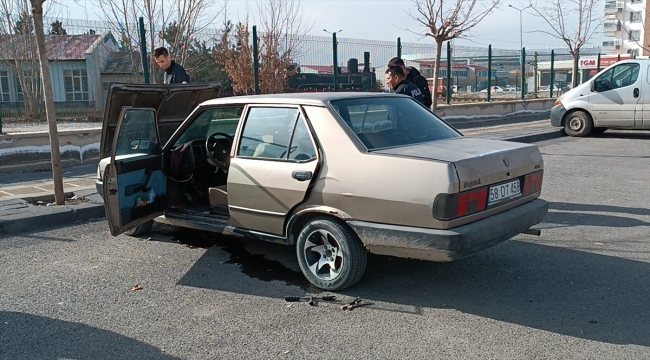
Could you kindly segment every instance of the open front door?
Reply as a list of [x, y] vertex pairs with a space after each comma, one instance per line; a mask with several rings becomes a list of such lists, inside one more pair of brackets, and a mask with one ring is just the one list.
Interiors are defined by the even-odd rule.
[[111, 151], [111, 162], [106, 168], [104, 174], [104, 196], [105, 206], [108, 222], [112, 235], [116, 236], [122, 233], [161, 215], [166, 206], [166, 178], [162, 171], [162, 159], [160, 142], [156, 124], [156, 110], [149, 108], [143, 108], [123, 107], [117, 125]]

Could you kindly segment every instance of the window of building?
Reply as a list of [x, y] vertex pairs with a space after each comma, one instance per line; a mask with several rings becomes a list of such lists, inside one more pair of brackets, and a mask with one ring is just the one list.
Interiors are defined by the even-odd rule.
[[8, 102], [10, 101], [9, 88], [9, 81], [8, 72], [6, 71], [0, 71], [0, 102]]
[[641, 22], [642, 20], [642, 12], [640, 11], [634, 11], [636, 12], [631, 12], [630, 17], [630, 21], [633, 22]]
[[635, 4], [636, 3], [641, 3], [644, 1], [642, 0], [631, 0], [631, 3]]
[[629, 31], [629, 40], [638, 41], [640, 40], [640, 30]]
[[85, 101], [89, 100], [87, 70], [66, 70], [64, 73], [65, 81], [65, 85], [66, 101]]

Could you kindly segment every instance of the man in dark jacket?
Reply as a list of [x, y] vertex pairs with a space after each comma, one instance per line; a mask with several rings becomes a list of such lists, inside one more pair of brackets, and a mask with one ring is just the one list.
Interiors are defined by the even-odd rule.
[[392, 67], [388, 67], [386, 71], [386, 83], [395, 93], [410, 96], [421, 102], [422, 102], [422, 93], [420, 89], [409, 81], [406, 77], [401, 68], [402, 67], [394, 66]]
[[422, 76], [418, 70], [410, 66], [406, 67], [404, 62], [400, 57], [396, 57], [389, 60], [388, 67], [396, 66], [401, 68], [406, 77], [409, 81], [420, 89], [422, 94], [422, 102], [426, 107], [431, 108], [432, 104], [432, 95], [429, 86], [428, 81]]
[[163, 47], [160, 47], [154, 50], [154, 55], [156, 63], [165, 71], [164, 82], [166, 84], [170, 84], [189, 83], [190, 79], [188, 74], [185, 69], [170, 58], [169, 53], [167, 49]]

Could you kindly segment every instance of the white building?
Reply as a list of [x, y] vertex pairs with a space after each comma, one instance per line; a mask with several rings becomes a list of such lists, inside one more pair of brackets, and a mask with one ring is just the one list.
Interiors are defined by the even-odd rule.
[[646, 15], [650, 9], [650, 0], [606, 0], [605, 5], [605, 20], [603, 24], [603, 34], [607, 37], [612, 37], [603, 42], [603, 52], [610, 54], [630, 54], [632, 57], [641, 55], [646, 56], [650, 55], [650, 29], [644, 26], [647, 20]]

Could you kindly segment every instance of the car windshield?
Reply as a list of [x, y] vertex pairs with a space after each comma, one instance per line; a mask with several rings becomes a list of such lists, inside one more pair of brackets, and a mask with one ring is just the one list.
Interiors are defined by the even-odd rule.
[[384, 148], [410, 145], [420, 143], [453, 138], [462, 136], [432, 113], [411, 98], [391, 97], [365, 97], [342, 100], [334, 100], [331, 104], [343, 120], [369, 151]]

